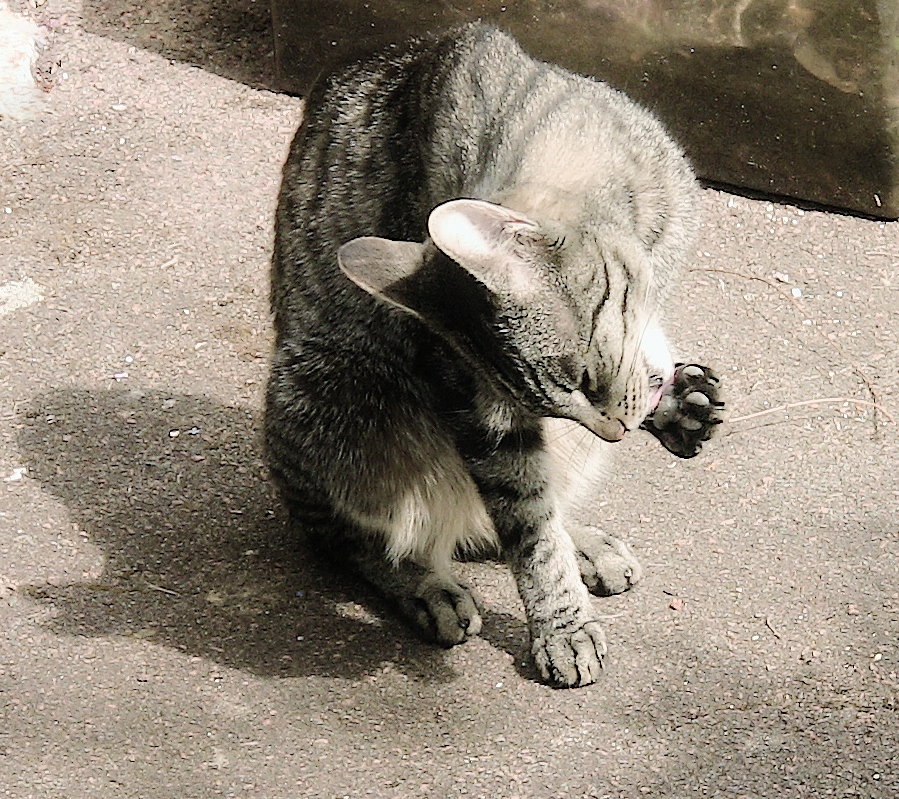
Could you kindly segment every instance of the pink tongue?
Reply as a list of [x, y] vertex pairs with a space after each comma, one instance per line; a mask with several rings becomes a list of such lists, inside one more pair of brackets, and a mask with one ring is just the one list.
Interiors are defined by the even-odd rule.
[[674, 380], [673, 374], [670, 379], [664, 383], [650, 396], [649, 409], [650, 414], [656, 410], [662, 398], [669, 390], [673, 386]]

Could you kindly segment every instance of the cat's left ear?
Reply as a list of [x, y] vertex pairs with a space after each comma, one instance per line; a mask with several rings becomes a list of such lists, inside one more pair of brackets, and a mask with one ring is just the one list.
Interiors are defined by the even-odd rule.
[[338, 263], [343, 272], [355, 283], [369, 293], [408, 312], [416, 313], [410, 306], [404, 288], [408, 288], [408, 279], [420, 270], [424, 259], [425, 245], [412, 242], [396, 241], [375, 237], [361, 237], [346, 243], [338, 250]]

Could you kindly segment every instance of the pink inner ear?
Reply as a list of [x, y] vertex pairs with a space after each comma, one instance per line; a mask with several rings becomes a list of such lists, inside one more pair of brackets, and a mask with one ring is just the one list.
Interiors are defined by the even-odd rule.
[[536, 223], [505, 207], [484, 201], [462, 199], [450, 201], [439, 206], [432, 211], [428, 221], [429, 232], [434, 243], [447, 254], [461, 262], [492, 257], [515, 230], [523, 226], [536, 227]]

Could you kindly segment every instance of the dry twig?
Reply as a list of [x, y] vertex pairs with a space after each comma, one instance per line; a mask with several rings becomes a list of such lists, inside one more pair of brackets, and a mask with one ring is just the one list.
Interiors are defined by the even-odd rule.
[[887, 418], [891, 423], [896, 424], [895, 419], [889, 411], [883, 406], [873, 402], [843, 397], [834, 397], [830, 398], [825, 398], [809, 400], [791, 403], [729, 419], [730, 423], [740, 422], [774, 413], [788, 410], [799, 407], [828, 403], [849, 403], [873, 408], [877, 410]]

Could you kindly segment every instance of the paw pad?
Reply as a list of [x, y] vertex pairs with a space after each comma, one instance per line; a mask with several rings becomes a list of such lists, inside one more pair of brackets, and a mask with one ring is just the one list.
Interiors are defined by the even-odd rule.
[[720, 399], [720, 382], [711, 369], [695, 364], [678, 364], [671, 384], [666, 390], [653, 413], [644, 421], [642, 427], [657, 437], [668, 450], [682, 458], [691, 458], [699, 453], [703, 442], [710, 438], [716, 426], [721, 423], [724, 404]]

